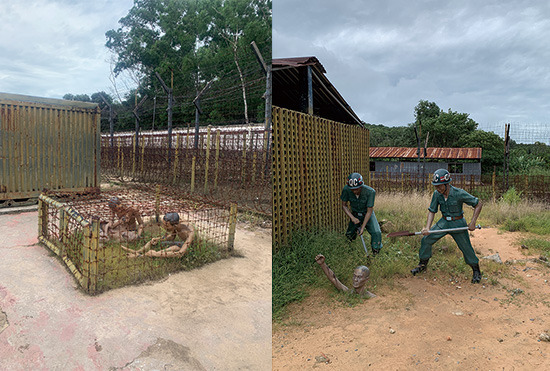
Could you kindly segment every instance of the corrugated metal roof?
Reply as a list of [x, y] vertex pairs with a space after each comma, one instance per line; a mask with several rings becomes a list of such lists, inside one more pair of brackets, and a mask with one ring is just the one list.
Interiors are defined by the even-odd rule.
[[[426, 149], [426, 159], [464, 159], [477, 160], [481, 159], [482, 152], [482, 148], [437, 148], [431, 147]], [[417, 148], [413, 147], [370, 147], [370, 158], [411, 158], [418, 159]], [[421, 157], [423, 154], [423, 149], [421, 149]]]
[[313, 114], [316, 116], [344, 123], [363, 125], [361, 120], [324, 74], [327, 72], [317, 58], [313, 56], [305, 57], [280, 58], [272, 59], [273, 75], [272, 73], [273, 99], [273, 105], [298, 111], [302, 111], [302, 105], [304, 98], [304, 92], [307, 92], [307, 82], [304, 74], [306, 67], [311, 66], [312, 74], [313, 104]]
[[288, 67], [297, 67], [310, 65], [318, 67], [319, 71], [326, 74], [326, 71], [318, 59], [314, 56], [310, 56], [308, 57], [301, 57], [281, 58], [277, 58], [272, 60], [273, 69]]

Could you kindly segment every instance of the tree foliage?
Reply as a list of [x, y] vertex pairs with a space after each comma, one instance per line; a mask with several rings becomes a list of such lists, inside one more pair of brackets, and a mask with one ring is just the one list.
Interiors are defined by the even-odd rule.
[[[257, 80], [263, 75], [249, 45], [251, 41], [255, 41], [267, 62], [271, 60], [271, 0], [137, 0], [126, 16], [119, 20], [120, 27], [106, 32], [106, 46], [115, 56], [114, 73], [118, 74], [124, 71], [132, 71], [140, 79], [137, 97], [165, 95], [155, 73], [161, 76], [166, 85], [172, 86], [177, 103], [174, 112], [174, 122], [193, 122], [195, 113], [194, 98], [208, 85], [209, 93], [201, 96], [200, 106], [206, 108], [200, 122], [222, 121], [229, 122], [246, 122], [250, 112], [253, 120], [263, 118], [264, 104], [262, 97], [263, 91], [257, 88]], [[165, 111], [158, 114], [165, 115]]]

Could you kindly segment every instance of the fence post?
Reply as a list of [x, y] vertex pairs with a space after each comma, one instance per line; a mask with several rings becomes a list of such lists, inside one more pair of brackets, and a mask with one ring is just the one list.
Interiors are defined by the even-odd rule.
[[145, 178], [143, 173], [144, 157], [145, 143], [145, 139], [146, 138], [142, 137], [141, 144], [141, 152], [140, 165], [140, 169], [141, 177], [144, 178]]
[[93, 217], [91, 227], [90, 247], [89, 262], [89, 267], [88, 292], [91, 294], [95, 294], [97, 290], [98, 276], [98, 262], [99, 240], [99, 230], [100, 222], [98, 217]]
[[247, 132], [246, 132], [244, 133], [243, 134], [243, 142], [242, 140], [243, 146], [242, 164], [241, 169], [242, 169], [241, 174], [241, 185], [244, 186], [245, 182], [246, 154], [246, 144]]
[[217, 186], [219, 167], [219, 163], [220, 143], [220, 130], [217, 131], [216, 140], [216, 149], [215, 164], [216, 162], [215, 168], [215, 172], [214, 189], [217, 190]]
[[257, 153], [255, 150], [253, 153], [252, 174], [252, 184], [255, 184], [256, 178], [256, 163]]
[[132, 177], [136, 178], [135, 177], [136, 159], [136, 142], [135, 137], [132, 137]]
[[208, 193], [208, 178], [209, 166], [210, 148], [211, 142], [210, 144], [211, 130], [211, 125], [208, 125], [207, 131], [206, 150], [205, 171], [204, 194]]
[[192, 162], [191, 177], [191, 192], [194, 192], [195, 186], [195, 174], [196, 160], [196, 156], [193, 156]]
[[405, 173], [401, 172], [401, 192], [404, 193], [404, 174]]
[[228, 248], [228, 252], [232, 252], [234, 248], [234, 244], [236, 228], [237, 212], [237, 205], [233, 203], [232, 203], [230, 208], [229, 223]]
[[156, 188], [155, 199], [155, 219], [157, 223], [159, 223], [160, 209], [160, 185], [157, 184]]
[[176, 144], [174, 161], [173, 172], [173, 182], [171, 183], [175, 184], [176, 182], [177, 175], [178, 157], [179, 146], [180, 138], [180, 133], [178, 132], [176, 136]]
[[59, 211], [60, 226], [61, 240], [61, 255], [59, 256], [63, 257], [66, 255], [65, 251], [65, 247], [67, 243], [68, 237], [67, 235], [68, 229], [69, 218], [65, 210], [66, 209], [61, 208]]
[[497, 176], [495, 172], [493, 170], [493, 177], [492, 181], [493, 191], [493, 202], [496, 202], [497, 197], [495, 185], [496, 180]]
[[48, 204], [40, 199], [39, 198], [38, 205], [38, 218], [39, 222], [38, 227], [38, 237], [43, 237], [47, 239], [48, 237]]
[[90, 283], [91, 281], [91, 261], [92, 227], [90, 223], [83, 228], [84, 239], [82, 247], [82, 279], [81, 283], [84, 289], [89, 292]]

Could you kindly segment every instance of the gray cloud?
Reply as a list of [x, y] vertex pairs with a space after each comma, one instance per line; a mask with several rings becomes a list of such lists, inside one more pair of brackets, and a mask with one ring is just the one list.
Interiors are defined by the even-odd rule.
[[362, 119], [367, 122], [392, 126], [405, 124], [414, 121], [414, 107], [420, 99], [435, 101], [442, 109], [468, 113], [482, 126], [505, 122], [530, 123], [549, 123], [550, 79], [550, 6], [547, 2], [502, 0], [496, 1], [415, 1], [398, 0], [380, 1], [274, 0], [273, 5], [273, 58], [316, 55], [326, 68], [328, 77]]
[[110, 66], [108, 62], [110, 55], [105, 46], [105, 32], [110, 29], [117, 28], [119, 19], [126, 15], [133, 4], [132, 0], [111, 1], [103, 0], [92, 1], [80, 0], [55, 0], [45, 1], [39, 0], [5, 1], [1, 0], [0, 5], [0, 92], [14, 93], [59, 98], [67, 93], [80, 94], [91, 94], [101, 90], [110, 91], [112, 85], [109, 80]]

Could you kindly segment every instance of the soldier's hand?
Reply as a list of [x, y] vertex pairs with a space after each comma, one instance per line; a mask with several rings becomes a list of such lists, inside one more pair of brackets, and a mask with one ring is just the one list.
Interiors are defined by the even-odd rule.
[[423, 228], [421, 231], [422, 235], [426, 236], [429, 235], [429, 229], [427, 228]]
[[359, 231], [357, 232], [360, 237], [364, 232], [364, 228], [363, 227], [357, 230]]
[[470, 231], [474, 231], [476, 229], [475, 222], [474, 224], [470, 223], [469, 225], [468, 223], [468, 230]]
[[350, 220], [355, 224], [359, 224], [360, 222], [361, 221], [357, 218], [354, 217]]

